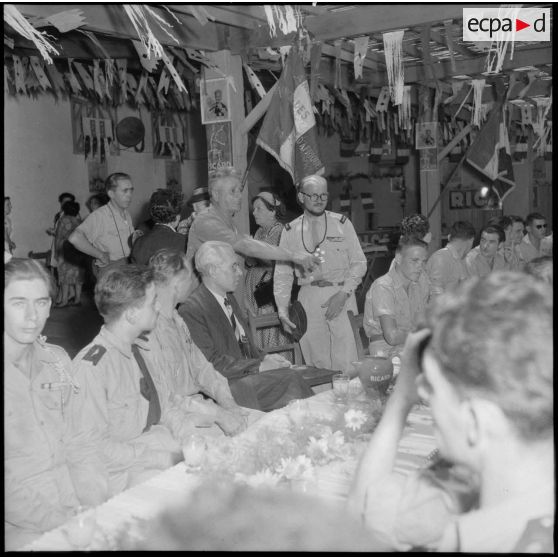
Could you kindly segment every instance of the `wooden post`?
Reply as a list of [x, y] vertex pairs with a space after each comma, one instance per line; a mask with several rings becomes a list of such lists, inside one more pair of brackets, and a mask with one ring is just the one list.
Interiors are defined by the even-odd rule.
[[[228, 49], [216, 52], [206, 53], [211, 62], [219, 68], [220, 72], [206, 68], [204, 74], [206, 79], [223, 78], [223, 74], [232, 77], [236, 91], [229, 85], [230, 114], [232, 119], [230, 123], [232, 151], [232, 164], [242, 176], [246, 169], [248, 140], [246, 134], [240, 131], [240, 126], [245, 120], [242, 60], [239, 55], [232, 55]], [[241, 210], [235, 217], [235, 221], [239, 230], [245, 233], [249, 233], [249, 225], [248, 188], [244, 188], [242, 206]], [[206, 131], [209, 151], [210, 145], [211, 126], [206, 126]], [[212, 164], [208, 155], [208, 165]]]

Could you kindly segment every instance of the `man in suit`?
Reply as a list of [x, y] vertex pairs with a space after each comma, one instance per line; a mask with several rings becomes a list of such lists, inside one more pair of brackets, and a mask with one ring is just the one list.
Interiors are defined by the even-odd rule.
[[186, 236], [181, 234], [176, 231], [176, 227], [180, 219], [180, 208], [176, 194], [171, 190], [159, 189], [152, 194], [150, 201], [150, 214], [155, 224], [152, 230], [141, 236], [133, 243], [131, 255], [132, 263], [143, 265], [147, 265], [151, 256], [160, 249], [165, 248], [182, 252], [186, 252]]
[[[256, 348], [247, 324], [243, 318], [239, 305], [231, 294], [242, 277], [241, 263], [229, 243], [217, 241], [208, 241], [201, 245], [195, 255], [195, 264], [202, 277], [202, 283], [180, 307], [178, 311], [187, 324], [194, 342], [218, 371], [227, 377], [235, 400], [240, 405], [267, 411], [282, 407], [291, 400], [311, 396], [313, 392], [297, 371], [289, 369], [290, 363], [280, 355], [266, 355]], [[246, 395], [254, 392], [257, 398], [256, 405]]]

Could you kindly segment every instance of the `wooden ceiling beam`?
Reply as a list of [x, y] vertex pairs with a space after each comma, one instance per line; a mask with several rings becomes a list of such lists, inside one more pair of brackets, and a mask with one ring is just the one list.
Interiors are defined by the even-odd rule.
[[[456, 41], [454, 40], [452, 44], [454, 52], [462, 55], [467, 58], [471, 58], [478, 57], [478, 53], [470, 50]], [[430, 35], [433, 40], [440, 45], [447, 46], [447, 43], [445, 35], [442, 35], [438, 30], [431, 29], [431, 33]]]
[[[25, 15], [44, 18], [59, 12], [74, 9], [82, 11], [85, 18], [84, 29], [123, 39], [138, 39], [136, 32], [131, 22], [125, 13], [121, 4], [44, 4], [18, 4], [19, 11]], [[239, 30], [221, 23], [209, 23], [203, 26], [192, 16], [180, 13], [174, 14], [180, 22], [180, 26], [166, 10], [153, 5], [149, 6], [172, 26], [172, 33], [178, 40], [178, 44], [174, 41], [157, 25], [153, 24], [152, 29], [158, 39], [163, 45], [178, 46], [204, 50], [215, 51], [222, 48], [220, 37], [220, 28], [228, 28], [227, 35], [234, 36]]]
[[[214, 18], [214, 23], [220, 23], [235, 27], [247, 29], [253, 29], [266, 22], [265, 13], [257, 6], [240, 6], [235, 8], [234, 6], [229, 7], [225, 5], [221, 6], [213, 5], [203, 5], [210, 16]], [[190, 6], [195, 6], [195, 4], [168, 4], [168, 8], [173, 12], [191, 16], [193, 15]]]
[[357, 4], [354, 8], [306, 19], [305, 24], [307, 28], [318, 40], [331, 40], [342, 37], [351, 37], [406, 28], [418, 27], [425, 24], [436, 23], [449, 19], [463, 19], [463, 8], [470, 8], [494, 7], [488, 4], [383, 4], [363, 5]]
[[[472, 59], [460, 60], [455, 60], [456, 72], [452, 72], [449, 58], [443, 60], [439, 60], [432, 65], [437, 79], [448, 79], [455, 75], [469, 75], [473, 77], [482, 74], [485, 70], [485, 66], [486, 54]], [[530, 65], [535, 66], [541, 66], [547, 64], [552, 63], [552, 49], [549, 45], [548, 47], [534, 47], [529, 49], [515, 50], [513, 60], [509, 60], [509, 53], [503, 65], [502, 71], [509, 71], [515, 68], [522, 67]], [[405, 82], [410, 83], [421, 82], [424, 75], [424, 66], [421, 64], [405, 65]]]

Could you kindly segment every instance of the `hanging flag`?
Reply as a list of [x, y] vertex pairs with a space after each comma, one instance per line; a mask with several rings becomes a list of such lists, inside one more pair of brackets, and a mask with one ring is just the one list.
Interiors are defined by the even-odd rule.
[[316, 125], [310, 97], [308, 83], [301, 55], [297, 47], [293, 47], [290, 52], [267, 111], [256, 143], [276, 158], [279, 163], [291, 176], [296, 186], [302, 178], [310, 174], [322, 174], [324, 170], [324, 165], [319, 154]]
[[493, 188], [497, 193], [501, 202], [515, 187], [515, 183], [508, 134], [505, 124], [502, 103], [497, 103], [485, 124], [478, 134], [467, 156], [467, 162], [493, 182]]

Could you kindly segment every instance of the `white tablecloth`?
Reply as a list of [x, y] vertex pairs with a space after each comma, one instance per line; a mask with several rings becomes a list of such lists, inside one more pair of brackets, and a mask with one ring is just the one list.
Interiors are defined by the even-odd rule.
[[[163, 510], [177, 503], [186, 501], [193, 490], [202, 480], [199, 476], [187, 473], [183, 462], [153, 477], [147, 481], [123, 492], [104, 503], [95, 510], [96, 519], [98, 527], [93, 540], [87, 550], [108, 550], [115, 549], [115, 540], [125, 530], [129, 532], [137, 520], [154, 518]], [[399, 445], [395, 469], [406, 474], [422, 465], [435, 447], [431, 417], [428, 408], [417, 406], [411, 413], [403, 436]], [[345, 499], [349, 490], [357, 463], [355, 458], [345, 461], [337, 460], [316, 469], [316, 480], [307, 491], [331, 501], [341, 501]], [[45, 534], [23, 549], [23, 551], [67, 551], [75, 550], [68, 541], [65, 534], [66, 524]], [[271, 425], [275, 428], [283, 423], [288, 424], [288, 412], [285, 408], [267, 414], [242, 435], [249, 439], [257, 434], [258, 429]], [[311, 413], [328, 415], [334, 404], [332, 391], [328, 390], [320, 393], [306, 400]]]

